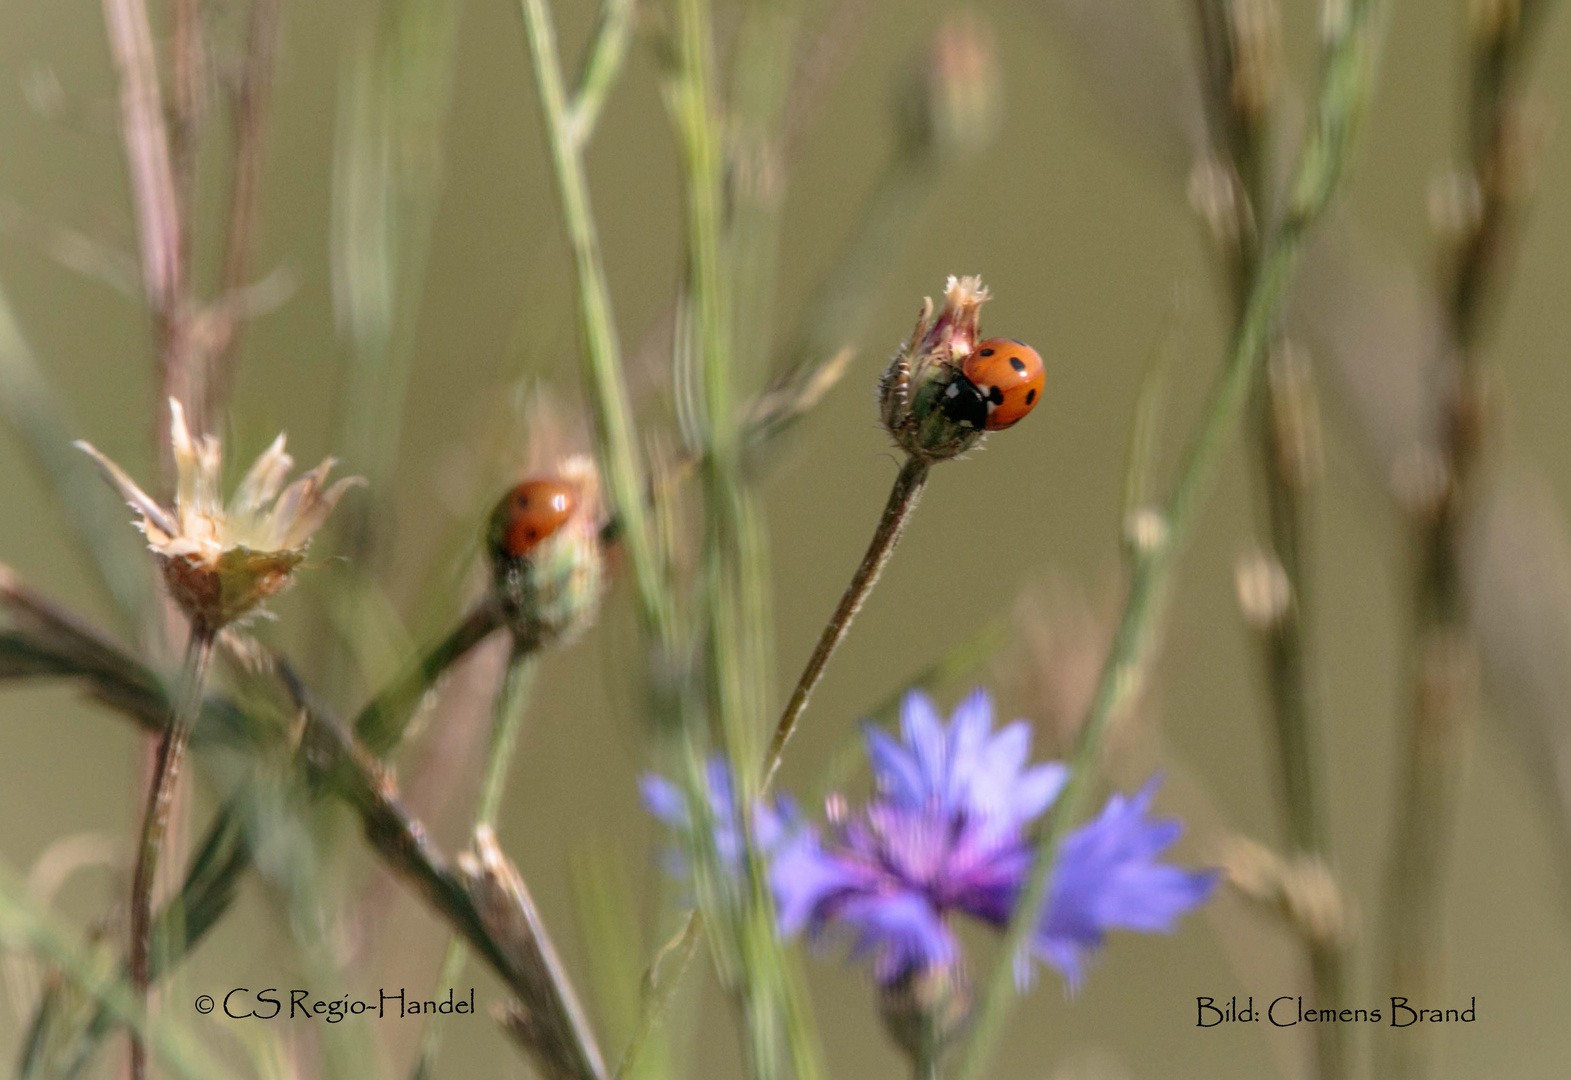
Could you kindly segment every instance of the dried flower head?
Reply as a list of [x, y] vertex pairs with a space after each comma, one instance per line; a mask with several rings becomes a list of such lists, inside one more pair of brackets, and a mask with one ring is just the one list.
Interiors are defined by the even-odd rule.
[[92, 456], [109, 482], [143, 518], [137, 524], [158, 559], [171, 594], [198, 630], [211, 634], [252, 612], [259, 604], [289, 585], [310, 541], [346, 490], [365, 481], [353, 476], [325, 486], [336, 459], [329, 458], [279, 492], [293, 465], [281, 433], [249, 470], [226, 505], [220, 495], [222, 455], [219, 439], [210, 435], [192, 439], [180, 402], [170, 399], [171, 445], [177, 472], [175, 507], [169, 511], [153, 500], [121, 468], [86, 441], [74, 444]]
[[487, 547], [492, 562], [494, 593], [519, 646], [529, 648], [569, 640], [593, 622], [605, 582], [599, 534], [601, 526], [598, 474], [590, 457], [576, 454], [562, 462], [555, 475], [531, 477], [514, 486], [493, 509], [487, 533]]
[[991, 295], [978, 277], [949, 277], [942, 309], [934, 320], [932, 299], [926, 298], [912, 336], [886, 370], [879, 385], [880, 417], [887, 431], [910, 456], [931, 462], [952, 458], [978, 444], [984, 431], [951, 417], [945, 407], [945, 390], [962, 375], [962, 366], [980, 340], [978, 312]]

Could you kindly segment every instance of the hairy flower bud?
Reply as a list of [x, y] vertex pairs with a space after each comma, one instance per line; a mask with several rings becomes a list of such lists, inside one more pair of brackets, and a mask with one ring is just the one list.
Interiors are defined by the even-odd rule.
[[945, 396], [951, 384], [962, 378], [961, 368], [979, 340], [979, 309], [991, 296], [979, 277], [949, 277], [942, 309], [934, 320], [932, 300], [927, 297], [911, 338], [885, 371], [879, 386], [880, 419], [895, 441], [912, 457], [931, 462], [949, 459], [977, 445], [983, 434], [982, 429], [952, 418], [945, 406]]

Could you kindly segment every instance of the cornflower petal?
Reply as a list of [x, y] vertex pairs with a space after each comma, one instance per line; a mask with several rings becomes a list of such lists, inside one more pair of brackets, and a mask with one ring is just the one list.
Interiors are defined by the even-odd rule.
[[1072, 990], [1078, 986], [1089, 958], [1103, 943], [1107, 930], [1124, 929], [1146, 932], [1171, 932], [1179, 917], [1207, 900], [1218, 882], [1218, 871], [1192, 871], [1155, 861], [1178, 839], [1183, 827], [1176, 819], [1150, 819], [1148, 812], [1161, 778], [1155, 776], [1131, 799], [1115, 792], [1099, 815], [1066, 836], [1054, 872], [1051, 899], [1032, 944], [1035, 952], [1064, 975]]

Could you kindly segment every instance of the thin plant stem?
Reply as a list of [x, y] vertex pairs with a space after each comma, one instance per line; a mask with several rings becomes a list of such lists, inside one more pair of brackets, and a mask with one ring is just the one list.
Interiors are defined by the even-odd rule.
[[597, 27], [580, 72], [570, 110], [570, 131], [574, 141], [581, 146], [593, 131], [610, 90], [618, 78], [625, 60], [632, 33], [636, 0], [603, 0]]
[[[261, 178], [265, 161], [267, 122], [271, 104], [274, 58], [279, 34], [278, 25], [281, 0], [252, 0], [245, 57], [233, 106], [233, 121], [235, 145], [229, 196], [229, 217], [222, 260], [220, 283], [220, 301], [229, 301], [247, 286], [260, 203]], [[245, 319], [243, 312], [235, 311], [225, 320], [206, 386], [209, 411], [215, 413], [231, 388]]]
[[1140, 511], [1128, 522], [1129, 582], [1124, 607], [1072, 757], [1070, 776], [1038, 838], [1033, 867], [1006, 932], [1003, 951], [986, 984], [958, 1074], [961, 1080], [976, 1080], [983, 1074], [1015, 996], [1016, 962], [1028, 962], [1030, 941], [1046, 906], [1055, 856], [1071, 823], [1079, 819], [1095, 783], [1095, 768], [1106, 729], [1143, 680], [1151, 634], [1174, 554], [1186, 538], [1195, 513], [1211, 489], [1222, 450], [1236, 427], [1277, 322], [1303, 239], [1328, 204], [1344, 174], [1372, 79], [1382, 6], [1375, 0], [1332, 3], [1326, 17], [1317, 113], [1296, 165], [1283, 220], [1265, 239], [1244, 302], [1228, 360], [1185, 453], [1163, 512]]
[[[1305, 549], [1309, 491], [1301, 467], [1288, 460], [1292, 452], [1284, 443], [1293, 436], [1282, 427], [1288, 413], [1307, 409], [1308, 386], [1293, 387], [1270, 377], [1263, 379], [1257, 421], [1260, 458], [1265, 481], [1265, 509], [1272, 558], [1287, 582], [1287, 603], [1262, 626], [1262, 661], [1267, 681], [1275, 729], [1280, 789], [1290, 847], [1330, 865], [1331, 849], [1329, 822], [1318, 782], [1317, 728], [1313, 676], [1307, 630], [1312, 597]], [[1340, 1010], [1347, 994], [1342, 945], [1306, 931], [1301, 935], [1308, 960], [1316, 1007]], [[1321, 1080], [1339, 1080], [1347, 1074], [1347, 1040], [1340, 1024], [1325, 1024], [1316, 1029], [1316, 1062]], [[1306, 369], [1298, 374], [1306, 383], [1310, 376]]]
[[[1488, 303], [1502, 277], [1525, 199], [1532, 147], [1524, 143], [1518, 86], [1552, 1], [1526, 0], [1509, 12], [1474, 19], [1469, 91], [1463, 128], [1463, 151], [1479, 203], [1457, 243], [1445, 288], [1446, 351], [1439, 359], [1443, 397], [1437, 450], [1446, 480], [1435, 499], [1419, 500], [1412, 508], [1417, 557], [1412, 588], [1413, 628], [1409, 647], [1412, 683], [1404, 725], [1395, 824], [1388, 863], [1384, 910], [1385, 973], [1391, 991], [1419, 1002], [1437, 999], [1444, 979], [1445, 879], [1477, 706], [1478, 655], [1463, 590], [1461, 537], [1476, 500], [1476, 477], [1487, 424], [1482, 349]], [[1434, 1071], [1434, 1035], [1426, 1030], [1400, 1040], [1387, 1033], [1377, 1043], [1378, 1074], [1396, 1080], [1426, 1077]]]
[[356, 717], [353, 727], [356, 736], [375, 755], [384, 756], [397, 746], [419, 701], [451, 666], [502, 624], [501, 612], [494, 603], [484, 602], [465, 615], [456, 626], [367, 703]]
[[535, 670], [531, 649], [515, 649], [510, 655], [503, 682], [497, 697], [487, 753], [487, 763], [475, 817], [475, 826], [495, 828], [517, 744]]
[[[177, 782], [192, 727], [200, 711], [214, 638], [212, 631], [193, 626], [187, 648], [176, 705], [160, 743], [154, 775], [149, 790], [134, 873], [130, 905], [130, 981], [137, 1000], [145, 1009], [150, 981], [151, 963], [153, 891]], [[144, 1080], [147, 1067], [146, 1047], [139, 1033], [131, 1032], [131, 1080]]]
[[[484, 775], [473, 827], [495, 827], [524, 715], [534, 672], [533, 657], [531, 651], [515, 649], [510, 655], [495, 701]], [[437, 981], [436, 1000], [441, 1001], [447, 992], [455, 987], [467, 960], [468, 950], [462, 938], [454, 933], [449, 939]], [[445, 1026], [441, 1015], [436, 1015], [428, 1024], [412, 1080], [425, 1080], [430, 1076], [440, 1049]]]
[[[1288, 594], [1280, 609], [1259, 613], [1261, 659], [1275, 733], [1279, 787], [1291, 849], [1330, 864], [1329, 822], [1318, 791], [1314, 679], [1308, 630], [1312, 585], [1305, 550], [1315, 452], [1308, 441], [1317, 435], [1311, 377], [1306, 364], [1277, 376], [1265, 365], [1256, 377], [1254, 420], [1256, 450], [1264, 491], [1262, 515], [1269, 540], [1269, 566], [1280, 569]], [[1237, 218], [1230, 245], [1235, 324], [1242, 317], [1271, 209], [1268, 156], [1276, 88], [1283, 62], [1272, 24], [1277, 15], [1266, 4], [1251, 18], [1239, 19], [1240, 7], [1225, 0], [1197, 0], [1195, 13], [1203, 48], [1209, 118], [1238, 185]], [[1341, 946], [1305, 931], [1302, 935], [1316, 1007], [1339, 1010], [1347, 997]], [[1315, 1069], [1321, 1080], [1341, 1080], [1347, 1072], [1347, 1041], [1342, 1026], [1328, 1023], [1315, 1029]], [[1297, 359], [1279, 339], [1273, 346], [1285, 362]]]
[[187, 405], [187, 414], [196, 434], [206, 430], [206, 419], [189, 394], [189, 373], [184, 370], [181, 309], [186, 287], [185, 230], [160, 82], [153, 36], [146, 0], [103, 0], [104, 19], [119, 84], [121, 138], [124, 144], [138, 232], [144, 295], [154, 323], [159, 386], [152, 436], [165, 477], [171, 475], [173, 460], [167, 437], [169, 429], [168, 399], [173, 395]]
[[[672, 59], [665, 92], [683, 156], [688, 236], [687, 298], [696, 342], [677, 353], [678, 364], [696, 365], [693, 379], [682, 379], [700, 390], [701, 409], [696, 410], [706, 508], [702, 606], [707, 654], [704, 670], [711, 725], [731, 766], [733, 809], [744, 822], [750, 815], [757, 782], [757, 724], [762, 715], [763, 633], [767, 572], [755, 515], [740, 467], [739, 419], [733, 401], [739, 357], [732, 338], [736, 271], [757, 253], [742, 250], [740, 239], [726, 245], [723, 143], [710, 10], [707, 0], [680, 0], [675, 6]], [[725, 979], [743, 1020], [747, 1073], [756, 1080], [771, 1080], [780, 1075], [787, 989], [766, 869], [749, 826], [741, 829], [743, 894], [734, 902], [721, 903], [714, 924], [725, 931], [737, 958], [736, 979]], [[688, 770], [693, 805], [706, 806], [702, 770]], [[722, 880], [724, 869], [711, 845], [700, 845], [698, 854]], [[686, 716], [687, 737], [694, 740], [705, 713], [695, 709]], [[709, 823], [700, 821], [697, 827], [707, 836]]]
[[191, 251], [190, 221], [195, 192], [197, 138], [202, 90], [202, 34], [197, 0], [172, 0], [172, 62], [171, 93], [168, 126], [172, 179], [176, 198], [177, 220], [181, 224], [179, 258], [183, 267], [189, 268]]
[[148, 12], [144, 0], [103, 0], [106, 27], [119, 80], [122, 131], [135, 202], [145, 290], [154, 315], [162, 317], [181, 286], [180, 229], [167, 132]]
[[778, 721], [764, 760], [762, 789], [767, 790], [780, 764], [785, 747], [830, 659], [847, 633], [854, 618], [878, 581], [920, 500], [931, 466], [926, 462], [912, 456], [904, 463], [892, 488], [878, 526], [859, 566], [823, 631]]
[[583, 127], [575, 126], [564, 83], [553, 24], [546, 0], [519, 0], [554, 169], [563, 218], [575, 266], [587, 375], [612, 512], [620, 521], [622, 539], [628, 551], [642, 618], [647, 627], [657, 628], [669, 624], [668, 605], [664, 597], [644, 497], [647, 486], [638, 452], [636, 429], [626, 391], [621, 353], [583, 164]]
[[[649, 1040], [660, 1021], [670, 1000], [690, 965], [702, 935], [702, 916], [696, 909], [691, 911], [678, 935], [663, 949], [651, 966], [645, 993], [645, 1002], [614, 1075], [614, 1080], [623, 1080], [632, 1075]], [[672, 970], [663, 978], [658, 977], [662, 958], [668, 953], [671, 957]]]

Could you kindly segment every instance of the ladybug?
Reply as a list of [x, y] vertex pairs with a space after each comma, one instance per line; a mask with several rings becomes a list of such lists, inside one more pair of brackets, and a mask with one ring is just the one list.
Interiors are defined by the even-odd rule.
[[575, 485], [556, 479], [529, 479], [520, 483], [510, 490], [493, 512], [491, 533], [493, 549], [514, 559], [527, 556], [534, 548], [557, 532], [571, 517], [578, 507], [579, 497]]
[[992, 431], [1005, 429], [1016, 423], [1032, 410], [1039, 401], [1045, 385], [1044, 365], [1040, 355], [1028, 345], [1011, 339], [993, 338], [980, 342], [963, 363], [960, 374], [945, 389], [942, 403], [946, 417], [957, 423]]

